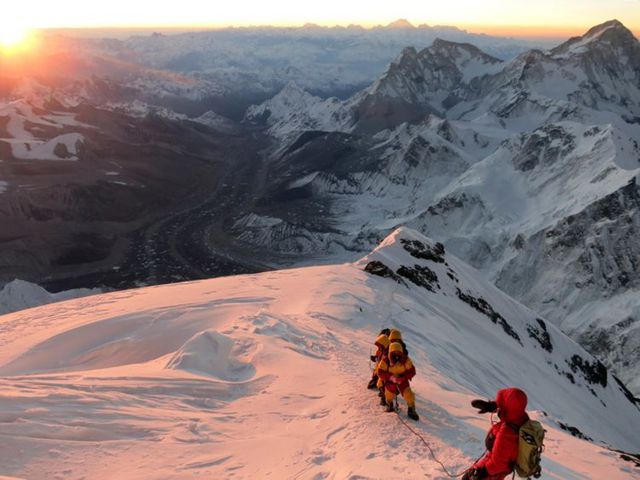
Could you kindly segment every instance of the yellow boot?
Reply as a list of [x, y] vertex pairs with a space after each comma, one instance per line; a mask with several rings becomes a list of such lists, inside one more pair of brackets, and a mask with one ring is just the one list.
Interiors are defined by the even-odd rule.
[[407, 413], [409, 418], [413, 420], [418, 421], [419, 417], [415, 409], [415, 396], [410, 387], [407, 387], [402, 393], [404, 398], [407, 403], [408, 407], [408, 411]]
[[396, 396], [395, 394], [387, 390], [385, 390], [385, 396], [387, 408], [386, 407], [386, 412], [395, 412], [394, 403]]

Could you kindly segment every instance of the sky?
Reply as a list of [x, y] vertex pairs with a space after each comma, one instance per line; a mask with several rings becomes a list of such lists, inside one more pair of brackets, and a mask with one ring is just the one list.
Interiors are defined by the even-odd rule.
[[326, 0], [311, 2], [296, 0], [113, 0], [105, 1], [85, 0], [3, 0], [0, 29], [10, 25], [28, 28], [157, 27], [212, 27], [262, 25], [299, 25], [309, 22], [325, 25], [347, 25], [352, 23], [368, 26], [387, 23], [403, 17], [416, 25], [424, 23], [431, 25], [455, 25], [469, 30], [500, 34], [554, 36], [565, 33], [570, 34], [581, 33], [589, 27], [616, 17], [636, 33], [640, 32], [640, 0], [502, 0]]

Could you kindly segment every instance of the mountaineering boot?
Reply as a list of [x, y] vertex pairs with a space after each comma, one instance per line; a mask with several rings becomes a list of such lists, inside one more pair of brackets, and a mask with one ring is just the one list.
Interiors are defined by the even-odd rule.
[[377, 383], [378, 379], [377, 376], [374, 376], [369, 382], [367, 388], [370, 389], [376, 389], [377, 387]]
[[413, 420], [418, 421], [419, 421], [419, 417], [415, 409], [415, 407], [410, 407], [412, 406], [408, 407], [408, 417]]
[[386, 412], [394, 412], [395, 410], [393, 403], [394, 402], [388, 402], [387, 405]]

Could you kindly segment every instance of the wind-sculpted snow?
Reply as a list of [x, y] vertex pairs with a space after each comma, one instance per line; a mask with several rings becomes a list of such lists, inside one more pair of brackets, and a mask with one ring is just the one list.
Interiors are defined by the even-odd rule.
[[[468, 466], [481, 452], [489, 419], [475, 414], [468, 401], [476, 397], [491, 397], [497, 389], [510, 384], [527, 390], [531, 415], [548, 429], [542, 478], [640, 478], [631, 460], [637, 448], [637, 430], [640, 414], [634, 398], [594, 359], [550, 324], [544, 328], [554, 346], [552, 352], [527, 335], [527, 327], [543, 328], [538, 316], [501, 292], [435, 242], [409, 229], [395, 231], [375, 251], [357, 263], [287, 270], [117, 292], [65, 302], [0, 317], [0, 397], [3, 447], [0, 451], [2, 473], [21, 478], [168, 478], [344, 478], [445, 477], [422, 444], [391, 414], [383, 413], [376, 396], [365, 388], [371, 372], [366, 363], [380, 326], [401, 328], [419, 374], [412, 383], [422, 421], [414, 426], [448, 467], [456, 472]], [[506, 318], [523, 341], [517, 343], [482, 313], [456, 297], [456, 288], [469, 292]], [[417, 266], [438, 278], [431, 291], [395, 274], [395, 270]]]
[[180, 350], [176, 352], [166, 366], [170, 369], [181, 369], [229, 381], [240, 381], [250, 379], [255, 373], [255, 368], [249, 363], [242, 362], [236, 359], [239, 354], [238, 350], [244, 355], [256, 347], [255, 342], [247, 341], [235, 348], [233, 340], [215, 331], [204, 331], [198, 333], [186, 342]]

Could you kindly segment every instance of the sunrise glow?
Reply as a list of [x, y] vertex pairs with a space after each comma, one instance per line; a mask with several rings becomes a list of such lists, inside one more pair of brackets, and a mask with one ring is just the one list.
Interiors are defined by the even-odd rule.
[[26, 43], [29, 36], [29, 29], [19, 24], [8, 22], [4, 25], [0, 24], [0, 48], [4, 51], [10, 51], [21, 48]]
[[539, 35], [576, 34], [591, 26], [616, 17], [633, 31], [640, 32], [640, 0], [612, 0], [605, 2], [598, 0], [565, 1], [541, 0], [534, 5], [524, 0], [453, 0], [446, 2], [426, 0], [400, 0], [393, 2], [378, 0], [351, 0], [347, 2], [335, 0], [313, 3], [290, 0], [217, 2], [196, 0], [184, 0], [177, 2], [166, 0], [145, 1], [112, 0], [106, 3], [75, 0], [27, 0], [21, 3], [3, 7], [3, 18], [7, 27], [2, 34], [4, 44], [18, 42], [22, 31], [16, 32], [13, 21], [27, 22], [31, 28], [162, 27], [216, 27], [261, 25], [294, 26], [310, 22], [325, 26], [357, 24], [369, 27], [389, 23], [400, 18], [405, 18], [415, 25], [454, 25], [473, 31], [507, 34], [516, 36]]

